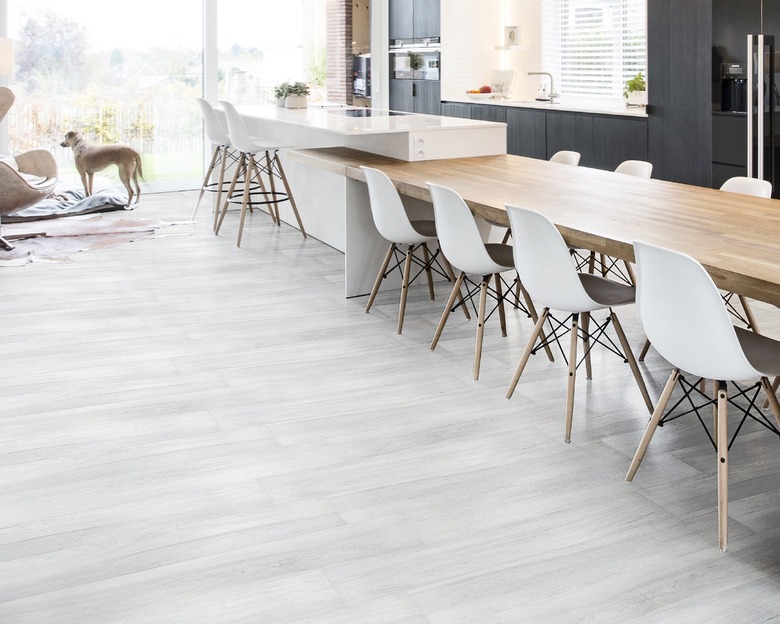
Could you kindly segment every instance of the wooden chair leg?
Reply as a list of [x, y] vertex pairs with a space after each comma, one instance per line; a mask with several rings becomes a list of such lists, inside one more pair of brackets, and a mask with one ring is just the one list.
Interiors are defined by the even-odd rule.
[[388, 267], [396, 247], [395, 243], [391, 243], [387, 253], [381, 266], [378, 273], [367, 303], [366, 305], [365, 312], [369, 312], [375, 299]]
[[240, 247], [247, 208], [249, 206], [250, 196], [250, 172], [255, 163], [251, 154], [247, 157], [248, 163], [245, 169], [244, 182], [245, 180], [244, 187], [239, 224], [237, 239], [237, 247]]
[[414, 247], [413, 245], [409, 245], [407, 251], [404, 266], [401, 290], [401, 296], [399, 308], [397, 328], [397, 332], [399, 335], [402, 333], [409, 283]]
[[613, 311], [610, 311], [612, 321], [625, 355], [625, 357], [633, 374], [638, 387], [649, 411], [652, 414], [654, 410], [654, 406], [647, 390], [646, 385], [640, 371], [636, 360], [617, 316]]
[[506, 316], [502, 292], [501, 274], [496, 273], [494, 276], [497, 301], [502, 337], [507, 337], [507, 329]]
[[501, 243], [503, 244], [507, 244], [511, 235], [511, 228], [507, 228], [502, 239]]
[[628, 276], [632, 284], [635, 285], [637, 284], [636, 276], [633, 268], [630, 262], [624, 260], [624, 265]]
[[465, 277], [465, 273], [461, 272], [455, 282], [434, 335], [433, 339], [430, 346], [430, 350], [434, 350], [442, 333], [444, 327], [446, 323], [456, 298], [460, 295], [460, 289]]
[[422, 243], [423, 257], [427, 279], [429, 290], [431, 300], [435, 300], [435, 294], [433, 280], [433, 275], [431, 265], [431, 255], [427, 246], [427, 243]]
[[571, 439], [571, 433], [573, 418], [573, 413], [576, 378], [576, 366], [578, 335], [579, 328], [578, 315], [576, 312], [572, 317], [568, 373], [565, 425], [565, 429], [564, 442], [569, 443]]
[[751, 307], [746, 297], [742, 295], [738, 295], [738, 298], [742, 306], [747, 320], [750, 328], [754, 333], [760, 334], [761, 332]]
[[477, 330], [476, 337], [474, 357], [473, 378], [476, 382], [479, 377], [484, 330], [486, 304], [488, 284], [490, 276], [483, 276], [480, 289], [480, 296], [478, 310]]
[[[526, 306], [532, 319], [536, 323], [538, 320], [538, 315], [532, 300], [531, 300], [530, 296], [520, 281], [518, 279], [518, 287], [523, 296]], [[547, 341], [547, 337], [542, 327], [539, 334], [549, 361], [554, 363], [554, 357], [551, 349]]]
[[629, 467], [625, 479], [628, 483], [632, 481], [639, 467], [651, 440], [668, 404], [673, 391], [680, 377], [680, 369], [674, 369], [670, 375], [650, 419]]
[[639, 360], [637, 361], [643, 362], [649, 349], [651, 345], [649, 339], [646, 339], [637, 359]]
[[766, 402], [769, 408], [770, 407], [774, 417], [776, 425], [780, 428], [780, 404], [778, 401], [776, 394], [776, 384], [779, 378], [775, 378], [775, 385], [769, 382], [768, 378], [764, 377], [760, 380], [766, 397]]
[[229, 148], [225, 146], [222, 151], [221, 156], [220, 169], [219, 173], [217, 195], [215, 204], [217, 209], [214, 212], [214, 217], [213, 228], [216, 230], [218, 216], [220, 211], [219, 208], [221, 206], [225, 177]]
[[[780, 384], [780, 376], [776, 376], [771, 384], [772, 392], [776, 393]], [[770, 402], [768, 396], [762, 404], [762, 409], [765, 409], [770, 406]], [[780, 427], [780, 422], [779, 425]]]
[[[451, 282], [454, 284], [456, 280], [452, 267], [446, 257], [442, 254], [441, 256], [444, 267], [446, 271]], [[471, 318], [469, 311], [461, 292], [458, 289], [457, 295], [460, 305], [461, 309], [462, 309], [467, 320], [470, 320]]]
[[273, 161], [270, 152], [266, 151], [264, 155], [266, 163], [267, 176], [269, 180], [270, 194], [268, 208], [269, 206], [269, 211], [275, 223], [278, 227], [281, 227], [281, 222], [279, 209], [279, 205], [273, 171]]
[[538, 318], [518, 364], [506, 394], [506, 399], [510, 399], [517, 385], [537, 340], [541, 334], [543, 326], [547, 319], [549, 314], [549, 308], [544, 308], [541, 316]]
[[728, 531], [728, 423], [727, 408], [728, 402], [725, 382], [720, 382], [720, 387], [718, 391], [718, 425], [717, 438], [718, 514], [719, 546], [721, 551], [727, 551]]
[[581, 324], [583, 335], [583, 346], [585, 353], [586, 375], [586, 379], [592, 380], [592, 368], [591, 355], [590, 353], [591, 349], [589, 333], [590, 317], [590, 313], [584, 312], [582, 315], [582, 320]]

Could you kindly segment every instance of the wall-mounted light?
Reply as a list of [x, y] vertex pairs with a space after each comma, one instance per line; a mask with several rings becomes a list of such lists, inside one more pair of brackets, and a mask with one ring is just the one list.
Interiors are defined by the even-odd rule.
[[0, 37], [0, 77], [5, 76], [5, 77], [12, 76], [14, 72], [14, 49], [13, 40], [6, 38]]

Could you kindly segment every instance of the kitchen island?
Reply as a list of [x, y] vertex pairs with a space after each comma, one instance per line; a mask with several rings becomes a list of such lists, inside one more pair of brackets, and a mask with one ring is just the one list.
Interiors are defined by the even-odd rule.
[[[301, 109], [288, 109], [269, 105], [257, 106], [236, 106], [250, 133], [259, 139], [277, 142], [293, 149], [336, 147], [349, 148], [380, 157], [385, 163], [388, 158], [411, 162], [506, 154], [506, 123], [342, 106], [311, 106]], [[281, 151], [281, 157], [307, 233], [346, 254], [346, 296], [368, 294], [387, 245], [373, 224], [366, 186], [345, 176], [342, 168], [313, 166], [310, 160], [295, 159], [290, 151]], [[404, 202], [412, 218], [433, 218], [430, 203], [405, 197]], [[295, 224], [295, 218], [287, 202], [280, 205], [280, 216], [286, 223]], [[392, 287], [401, 281], [391, 276], [386, 282]]]

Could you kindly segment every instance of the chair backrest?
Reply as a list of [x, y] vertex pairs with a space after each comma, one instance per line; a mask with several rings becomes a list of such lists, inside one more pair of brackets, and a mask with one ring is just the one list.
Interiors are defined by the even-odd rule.
[[686, 254], [640, 241], [633, 241], [637, 267], [637, 297], [638, 313], [647, 337], [661, 356], [673, 365], [698, 377], [719, 380], [744, 380], [761, 376], [747, 361], [717, 287], [701, 264]]
[[385, 173], [377, 169], [364, 166], [361, 166], [366, 178], [369, 195], [370, 205], [375, 226], [381, 235], [390, 242], [410, 244], [420, 242], [424, 238], [413, 229], [401, 199], [393, 183]]
[[555, 225], [545, 215], [532, 210], [511, 205], [506, 206], [510, 222], [514, 244], [513, 248], [515, 267], [524, 286], [533, 300], [546, 307], [567, 312], [581, 312], [593, 310], [604, 307], [595, 303], [587, 294], [580, 280], [570, 254], [569, 248]]
[[428, 182], [435, 214], [436, 227], [440, 248], [449, 262], [463, 272], [484, 275], [488, 275], [494, 273], [496, 264], [488, 254], [471, 210], [459, 194], [450, 188]]
[[238, 112], [232, 104], [226, 101], [220, 100], [220, 104], [225, 112], [228, 128], [228, 133], [232, 146], [244, 153], [255, 153], [259, 150], [249, 134], [243, 120]]
[[580, 153], [575, 151], [563, 150], [557, 152], [550, 157], [549, 161], [558, 163], [571, 165], [576, 166], [578, 165], [581, 157]]
[[650, 162], [639, 160], [626, 160], [619, 164], [615, 171], [615, 172], [645, 178], [650, 178], [652, 174], [653, 166]]
[[725, 181], [719, 190], [766, 198], [771, 198], [772, 192], [772, 186], [770, 182], [762, 179], [745, 177], [746, 176], [736, 176]]
[[211, 144], [223, 146], [230, 146], [230, 140], [221, 123], [216, 113], [210, 103], [206, 100], [202, 98], [195, 98], [201, 110], [203, 118], [206, 137]]

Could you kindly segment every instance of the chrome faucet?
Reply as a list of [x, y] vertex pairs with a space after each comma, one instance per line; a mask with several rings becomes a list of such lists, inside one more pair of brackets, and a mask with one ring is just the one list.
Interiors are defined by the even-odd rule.
[[544, 75], [549, 77], [550, 83], [549, 100], [551, 104], [554, 103], [556, 98], [559, 98], [559, 95], [555, 92], [554, 87], [554, 80], [552, 74], [548, 72], [528, 72], [528, 75]]

